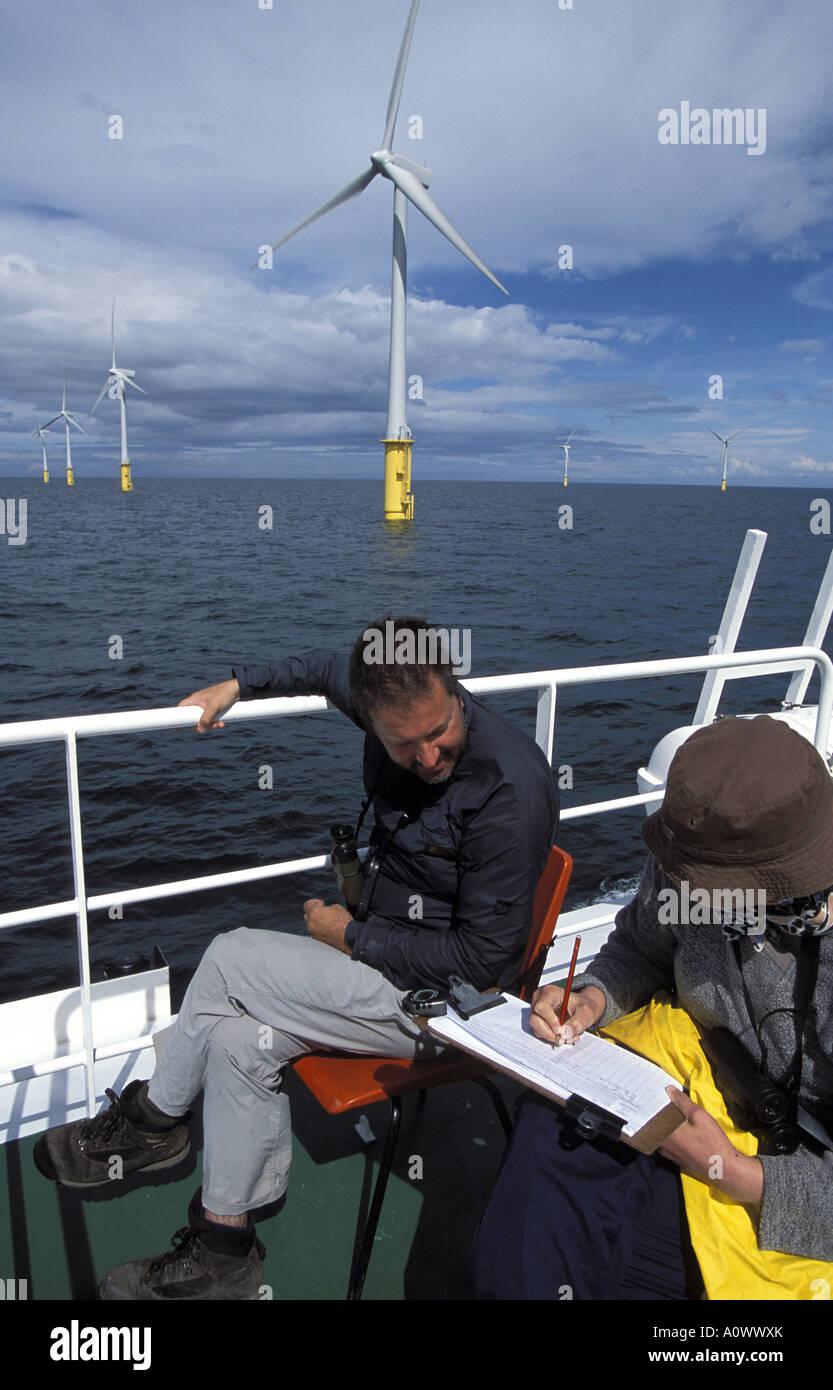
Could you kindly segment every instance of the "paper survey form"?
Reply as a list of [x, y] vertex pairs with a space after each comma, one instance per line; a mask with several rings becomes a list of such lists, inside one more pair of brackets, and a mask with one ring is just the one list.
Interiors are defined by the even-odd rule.
[[535, 1037], [529, 1026], [530, 1005], [508, 994], [504, 1004], [464, 1021], [451, 1011], [444, 1017], [430, 1020], [431, 1031], [462, 1047], [476, 1045], [477, 1053], [521, 1079], [540, 1086], [565, 1100], [575, 1094], [625, 1120], [623, 1133], [631, 1137], [670, 1104], [665, 1088], [670, 1084], [679, 1086], [679, 1082], [652, 1063], [607, 1040], [590, 1033], [582, 1033], [574, 1044], [554, 1046]]

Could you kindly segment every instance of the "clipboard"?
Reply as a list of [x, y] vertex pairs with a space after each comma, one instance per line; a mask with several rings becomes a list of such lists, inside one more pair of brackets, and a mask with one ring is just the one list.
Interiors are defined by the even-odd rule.
[[[497, 1022], [501, 1014], [512, 1029], [516, 1018], [522, 1027], [524, 1013], [530, 1006], [515, 996], [503, 994], [504, 1001], [513, 1007], [506, 1015], [501, 1008], [465, 1021], [450, 1008], [445, 1016], [427, 1019], [428, 1029], [435, 1036], [487, 1062], [525, 1086], [562, 1105], [575, 1118], [578, 1131], [587, 1139], [603, 1136], [617, 1139], [644, 1154], [653, 1154], [683, 1121], [682, 1113], [666, 1098], [657, 1108], [651, 1103], [652, 1113], [638, 1126], [628, 1117], [628, 1106], [603, 1105], [590, 1086], [572, 1090], [562, 1077], [556, 1080], [537, 1074], [532, 1067], [514, 1057], [507, 1057], [501, 1050], [501, 1035], [505, 1025]], [[664, 1095], [664, 1084], [680, 1084], [653, 1063], [611, 1040], [588, 1034], [593, 1043], [593, 1069], [600, 1073], [604, 1050], [611, 1049], [611, 1057], [627, 1055], [629, 1075], [642, 1078], [653, 1094], [657, 1087]], [[541, 1066], [545, 1071], [548, 1057], [551, 1064], [555, 1062], [553, 1050], [541, 1054]], [[560, 1049], [566, 1060], [580, 1045], [580, 1041]], [[572, 1063], [559, 1059], [558, 1065], [568, 1072]], [[548, 1048], [548, 1044], [532, 1039], [540, 1048]]]

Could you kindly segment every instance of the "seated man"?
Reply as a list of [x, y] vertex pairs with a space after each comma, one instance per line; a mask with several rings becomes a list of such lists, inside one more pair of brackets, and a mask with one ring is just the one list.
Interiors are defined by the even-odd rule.
[[453, 973], [481, 988], [516, 986], [530, 925], [535, 892], [557, 830], [558, 804], [553, 773], [539, 747], [459, 687], [447, 653], [417, 638], [425, 623], [404, 618], [392, 620], [404, 639], [393, 662], [377, 659], [363, 634], [348, 658], [313, 652], [269, 667], [242, 668], [230, 680], [198, 692], [181, 703], [202, 705], [199, 730], [222, 726], [221, 714], [239, 698], [323, 694], [365, 732], [364, 782], [375, 816], [375, 871], [370, 871], [354, 919], [342, 904], [304, 903], [307, 938], [266, 930], [238, 929], [213, 940], [188, 987], [179, 1015], [150, 1082], [135, 1082], [98, 1117], [48, 1131], [35, 1145], [36, 1164], [46, 1176], [80, 1187], [107, 1184], [113, 1156], [122, 1156], [124, 1172], [170, 1166], [188, 1152], [187, 1109], [201, 1089], [204, 1093], [203, 1185], [173, 1252], [116, 1267], [99, 1287], [103, 1299], [258, 1299], [264, 1252], [249, 1213], [280, 1198], [287, 1185], [291, 1143], [288, 1101], [281, 1089], [281, 1072], [289, 1060], [322, 1047], [398, 1057], [438, 1055], [443, 1049], [400, 1006], [408, 990], [446, 984]]
[[[479, 1230], [477, 1294], [486, 1299], [681, 1299], [698, 1295], [699, 1277], [680, 1194], [680, 1170], [750, 1211], [758, 1250], [833, 1261], [833, 1138], [825, 1145], [824, 1130], [831, 1134], [833, 1076], [833, 781], [816, 749], [784, 723], [763, 717], [723, 720], [690, 736], [671, 761], [663, 807], [643, 823], [643, 835], [651, 852], [635, 899], [617, 914], [614, 930], [586, 973], [575, 979], [563, 1027], [559, 1021], [563, 990], [547, 985], [535, 994], [530, 1022], [535, 1034], [549, 1042], [574, 1040], [584, 1029], [611, 1024], [667, 990], [698, 1028], [707, 1057], [715, 1028], [734, 1050], [739, 1039], [750, 1058], [750, 1070], [780, 1088], [800, 1124], [796, 1151], [742, 1154], [706, 1110], [677, 1088], [667, 1092], [685, 1119], [655, 1155], [645, 1156], [615, 1139], [581, 1140], [563, 1109], [536, 1096], [525, 1097], [507, 1155]], [[707, 914], [670, 911], [672, 901], [706, 903], [714, 905]], [[741, 912], [726, 912], [729, 890]], [[811, 1138], [804, 1123], [824, 1126]]]

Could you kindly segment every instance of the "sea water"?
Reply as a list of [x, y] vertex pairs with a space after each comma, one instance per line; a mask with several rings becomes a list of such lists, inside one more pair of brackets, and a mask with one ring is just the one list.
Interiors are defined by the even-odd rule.
[[[78, 479], [73, 490], [56, 481], [3, 479], [4, 500], [27, 501], [25, 542], [0, 541], [0, 721], [164, 707], [229, 675], [233, 664], [272, 661], [309, 649], [346, 650], [364, 628], [391, 615], [412, 615], [471, 634], [471, 676], [706, 653], [717, 628], [747, 527], [766, 530], [769, 538], [739, 645], [745, 649], [800, 643], [829, 554], [830, 538], [817, 523], [819, 490], [618, 485], [418, 482], [413, 523], [384, 523], [381, 483], [363, 481], [143, 479], [137, 468], [133, 493], [122, 494], [116, 481]], [[79, 741], [87, 893], [112, 895], [112, 909], [90, 914], [90, 943], [95, 973], [159, 946], [184, 980], [214, 934], [242, 925], [301, 931], [301, 903], [310, 895], [335, 900], [329, 871], [119, 909], [119, 890], [329, 851], [329, 824], [356, 818], [361, 804], [361, 733], [337, 712], [235, 726], [200, 736], [189, 729]], [[635, 773], [664, 732], [693, 719], [702, 677], [561, 690], [553, 762], [564, 806], [635, 791]], [[0, 752], [0, 879], [4, 911], [73, 897], [64, 751], [57, 745]], [[639, 810], [563, 826], [559, 841], [576, 859], [568, 908], [634, 882], [644, 856]], [[0, 938], [0, 999], [67, 986], [77, 978], [74, 918], [4, 932]], [[726, 712], [777, 708], [789, 681], [780, 676], [728, 687], [722, 707]], [[492, 706], [534, 735], [535, 695], [489, 697]]]

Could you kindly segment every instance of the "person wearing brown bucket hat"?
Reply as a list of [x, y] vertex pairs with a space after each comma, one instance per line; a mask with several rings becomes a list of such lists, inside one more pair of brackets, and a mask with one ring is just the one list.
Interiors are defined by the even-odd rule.
[[[682, 1299], [700, 1296], [703, 1286], [681, 1193], [680, 1173], [718, 1191], [722, 1208], [738, 1203], [752, 1218], [756, 1259], [772, 1252], [814, 1261], [833, 1261], [833, 782], [825, 762], [812, 745], [778, 718], [761, 717], [725, 719], [697, 731], [678, 749], [669, 769], [663, 805], [641, 827], [650, 852], [636, 896], [617, 915], [614, 929], [587, 971], [575, 979], [563, 1027], [559, 1022], [562, 988], [547, 984], [535, 994], [529, 1021], [535, 1034], [548, 1041], [572, 1042], [583, 1030], [611, 1025], [658, 999], [668, 999], [694, 1031], [720, 1085], [712, 1040], [742, 1055], [745, 1083], [768, 1088], [783, 1101], [789, 1134], [742, 1122], [758, 1136], [757, 1155], [741, 1152], [709, 1112], [680, 1090], [667, 1091], [683, 1122], [654, 1155], [643, 1155], [609, 1138], [581, 1139], [566, 1112], [533, 1092], [524, 1097], [505, 1160], [479, 1229], [476, 1258], [476, 1296], [486, 1299], [532, 1299], [564, 1297], [591, 1299]], [[785, 1291], [748, 1296], [812, 1297]]]
[[833, 781], [817, 752], [799, 733], [768, 715], [749, 719], [724, 719], [693, 734], [677, 752], [670, 766], [663, 806], [643, 822], [642, 833], [648, 847], [671, 878], [705, 890], [764, 891], [769, 902], [792, 900], [833, 886]]

